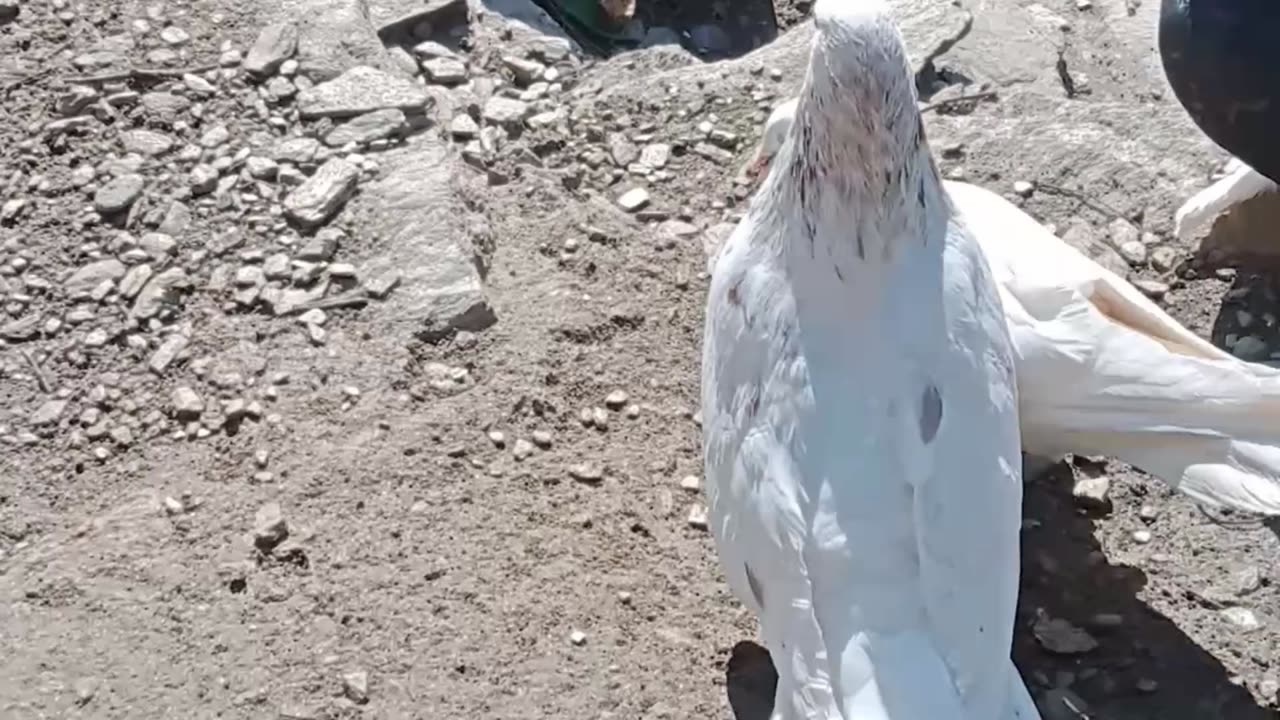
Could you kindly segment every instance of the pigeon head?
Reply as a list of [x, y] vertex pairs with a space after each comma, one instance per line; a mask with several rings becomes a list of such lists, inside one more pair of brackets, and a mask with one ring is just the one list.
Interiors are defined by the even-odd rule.
[[788, 136], [795, 117], [798, 99], [791, 99], [776, 107], [771, 113], [765, 123], [763, 136], [754, 153], [743, 169], [741, 174], [752, 184], [758, 184], [768, 169], [770, 163], [777, 154]]
[[[745, 171], [761, 181], [806, 184], [838, 203], [885, 200], [911, 175], [916, 175], [928, 153], [917, 103], [916, 92], [905, 46], [885, 0], [818, 0], [813, 9], [815, 29], [807, 72], [798, 98], [777, 108], [770, 117], [760, 149]], [[778, 167], [778, 172], [763, 173], [770, 167]]]
[[795, 117], [798, 100], [793, 98], [777, 106], [771, 113], [765, 123], [763, 136], [754, 153], [741, 173], [753, 184], [758, 184], [768, 170], [771, 162], [778, 153], [788, 136]]
[[[912, 162], [923, 141], [915, 87], [905, 46], [885, 0], [819, 0], [814, 7], [815, 32], [808, 70], [795, 115], [802, 151], [821, 164], [853, 169], [888, 168]], [[876, 178], [867, 178], [873, 186], [880, 185]]]

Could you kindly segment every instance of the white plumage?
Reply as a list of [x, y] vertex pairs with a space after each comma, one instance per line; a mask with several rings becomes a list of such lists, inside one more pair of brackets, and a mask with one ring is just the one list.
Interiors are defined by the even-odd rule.
[[1175, 216], [1175, 235], [1182, 240], [1190, 239], [1203, 227], [1214, 220], [1229, 208], [1263, 192], [1276, 190], [1276, 185], [1248, 165], [1236, 158], [1232, 158], [1225, 170], [1224, 175], [1209, 186], [1194, 195], [1180, 207]]
[[[1280, 371], [1232, 357], [1186, 329], [1130, 284], [1066, 244], [1010, 202], [988, 190], [966, 183], [946, 181], [943, 185], [980, 246], [995, 276], [1015, 349], [1023, 450], [1030, 455], [1053, 459], [1067, 453], [1113, 456], [1150, 473], [1204, 504], [1272, 515], [1280, 514]], [[778, 106], [770, 116], [756, 165], [766, 167], [797, 112], [795, 99]]]
[[796, 119], [759, 194], [721, 251], [709, 290], [703, 364], [704, 441], [711, 528], [724, 572], [737, 597], [759, 616], [762, 636], [779, 674], [773, 717], [863, 720], [1034, 720], [1038, 714], [1010, 658], [1018, 580], [1021, 485], [1017, 405], [1012, 347], [992, 275], [962, 220], [953, 213], [924, 139], [904, 46], [882, 0], [818, 0], [813, 10], [817, 31]]

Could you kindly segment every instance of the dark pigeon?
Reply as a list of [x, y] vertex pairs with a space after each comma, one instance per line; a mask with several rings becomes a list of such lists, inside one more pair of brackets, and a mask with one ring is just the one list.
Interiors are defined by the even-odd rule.
[[1198, 127], [1217, 144], [1272, 181], [1280, 181], [1280, 73], [1276, 53], [1280, 46], [1280, 3], [1275, 0], [1162, 0], [1158, 41], [1164, 71], [1176, 97]]

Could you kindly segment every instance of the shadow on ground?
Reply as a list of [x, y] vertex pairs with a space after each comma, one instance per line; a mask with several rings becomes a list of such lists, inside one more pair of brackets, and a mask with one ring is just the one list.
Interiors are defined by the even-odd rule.
[[1235, 273], [1213, 325], [1211, 337], [1213, 343], [1248, 361], [1274, 363], [1274, 356], [1280, 349], [1280, 294], [1280, 276], [1275, 269], [1248, 262], [1228, 271]]
[[560, 24], [563, 29], [586, 49], [598, 55], [607, 56], [645, 44], [679, 44], [703, 60], [712, 61], [738, 57], [770, 42], [778, 36], [779, 24], [772, 0], [734, 0], [730, 2], [683, 2], [679, 0], [637, 0], [632, 26], [611, 31], [620, 36], [613, 40], [597, 36], [574, 24], [567, 10], [581, 0], [533, 0]]
[[[1014, 661], [1042, 707], [1045, 720], [1154, 720], [1158, 718], [1230, 718], [1234, 720], [1275, 720], [1276, 714], [1256, 704], [1248, 692], [1232, 683], [1225, 667], [1171, 622], [1137, 597], [1148, 581], [1143, 570], [1109, 562], [1095, 539], [1093, 521], [1082, 514], [1071, 494], [1071, 470], [1061, 462], [1027, 484], [1023, 510], [1029, 521], [1023, 536], [1022, 586], [1014, 648]], [[777, 676], [765, 650], [752, 641], [735, 644], [725, 672], [728, 698], [736, 720], [768, 720]], [[1098, 641], [1098, 648], [1081, 654], [1054, 655], [1044, 650], [1031, 629], [1040, 615], [1064, 619], [1086, 630]], [[1068, 701], [1084, 712], [1070, 710]]]

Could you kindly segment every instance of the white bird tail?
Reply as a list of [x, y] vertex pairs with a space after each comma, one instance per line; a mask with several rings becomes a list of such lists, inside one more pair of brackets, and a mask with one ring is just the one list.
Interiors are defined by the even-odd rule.
[[1094, 283], [1087, 303], [1035, 324], [1034, 330], [1013, 324], [1018, 353], [1035, 359], [1019, 363], [1024, 444], [1028, 449], [1046, 447], [1058, 452], [1112, 456], [1154, 475], [1201, 503], [1272, 515], [1280, 513], [1280, 372], [1262, 365], [1247, 363], [1214, 348], [1177, 324], [1175, 333], [1166, 332], [1172, 319], [1143, 297], [1135, 302], [1132, 292], [1120, 292], [1105, 278]]
[[1280, 370], [1240, 360], [1192, 333], [1126, 281], [1076, 251], [1002, 197], [979, 186], [947, 182], [947, 189], [975, 232], [999, 281], [1003, 304], [1016, 348], [1024, 452], [1051, 457], [1067, 453], [1105, 455], [1135, 465], [1203, 504], [1274, 515], [1280, 514]]
[[[1141, 354], [1095, 357], [1090, 378], [1079, 378], [1080, 384], [1047, 385], [1034, 380], [1025, 384], [1035, 390], [1023, 399], [1022, 423], [1028, 446], [1044, 444], [1060, 452], [1112, 456], [1156, 476], [1177, 490], [1204, 504], [1272, 515], [1280, 514], [1280, 376], [1259, 374], [1244, 362], [1211, 361], [1167, 352], [1153, 361], [1150, 347]], [[1071, 353], [1071, 347], [1055, 349]]]

